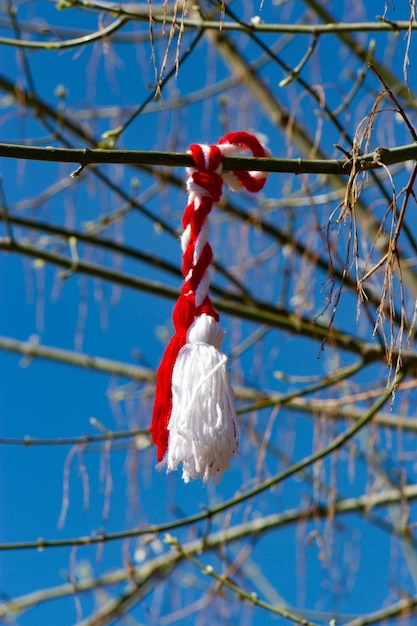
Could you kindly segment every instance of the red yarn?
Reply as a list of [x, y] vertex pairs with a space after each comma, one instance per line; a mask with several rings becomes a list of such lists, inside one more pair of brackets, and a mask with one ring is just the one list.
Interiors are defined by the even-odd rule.
[[[152, 438], [157, 447], [157, 460], [162, 461], [168, 446], [169, 432], [168, 427], [172, 409], [172, 391], [171, 386], [173, 369], [179, 352], [187, 341], [187, 332], [196, 317], [205, 314], [214, 317], [218, 323], [219, 317], [207, 293], [199, 293], [198, 289], [211, 264], [213, 253], [207, 240], [201, 250], [197, 248], [204, 224], [214, 204], [221, 199], [223, 180], [221, 174], [223, 154], [239, 152], [239, 148], [251, 151], [254, 157], [266, 157], [268, 153], [255, 136], [245, 132], [235, 132], [227, 135], [220, 140], [217, 145], [206, 146], [194, 143], [189, 149], [196, 167], [188, 170], [188, 186], [190, 201], [185, 210], [182, 222], [186, 247], [183, 251], [182, 270], [184, 281], [179, 298], [173, 312], [173, 320], [175, 328], [175, 334], [167, 346], [160, 365], [157, 371], [155, 398], [151, 429]], [[232, 172], [242, 187], [251, 192], [261, 191], [265, 183], [266, 176], [251, 172], [236, 170]]]

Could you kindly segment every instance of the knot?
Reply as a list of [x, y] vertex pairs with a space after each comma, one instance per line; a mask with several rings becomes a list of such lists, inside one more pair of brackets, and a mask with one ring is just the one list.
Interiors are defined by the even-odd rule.
[[196, 169], [200, 171], [213, 172], [220, 173], [222, 166], [222, 153], [217, 145], [197, 144], [191, 144], [189, 151], [194, 161]]
[[188, 330], [186, 338], [189, 344], [204, 343], [214, 346], [219, 351], [225, 335], [225, 333], [216, 320], [211, 316], [204, 313], [195, 319], [195, 320]]
[[195, 309], [196, 309], [193, 295], [189, 296], [181, 294], [178, 299], [173, 312], [173, 322], [177, 334], [185, 333], [193, 322], [195, 318]]
[[221, 197], [223, 181], [226, 181], [233, 191], [243, 188], [252, 193], [259, 192], [264, 187], [267, 177], [266, 172], [239, 170], [223, 171], [222, 159], [224, 155], [235, 155], [249, 151], [256, 158], [262, 158], [270, 156], [269, 150], [261, 144], [257, 137], [247, 132], [232, 132], [220, 139], [217, 145], [193, 144], [189, 150], [195, 164], [195, 168], [187, 168], [188, 177], [187, 186], [188, 191], [193, 192], [197, 195], [210, 197], [214, 202], [218, 202]]
[[[205, 195], [211, 198], [213, 202], [217, 202], [221, 199], [223, 180], [220, 174], [222, 169], [222, 154], [217, 145], [193, 144], [190, 148], [190, 152], [195, 164], [195, 168], [188, 168], [188, 172], [189, 178], [187, 183], [187, 187], [189, 192], [193, 191], [196, 195]], [[202, 189], [207, 193], [201, 193]]]
[[[223, 180], [220, 175], [213, 171], [200, 171], [198, 170], [191, 175], [192, 182], [200, 188], [206, 191], [208, 196], [216, 203], [220, 200], [222, 193]], [[191, 191], [192, 187], [191, 185], [188, 185], [188, 190]], [[201, 196], [201, 192], [199, 189], [199, 193]]]
[[198, 316], [204, 315], [212, 317], [217, 322], [219, 322], [219, 315], [215, 309], [208, 295], [206, 295], [201, 305], [196, 306], [194, 293], [184, 293], [184, 288], [178, 299], [174, 308], [173, 317], [174, 326], [177, 334], [185, 334]]

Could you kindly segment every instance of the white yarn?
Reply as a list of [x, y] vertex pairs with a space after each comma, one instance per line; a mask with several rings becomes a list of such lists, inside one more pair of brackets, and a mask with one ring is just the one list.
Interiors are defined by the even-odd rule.
[[202, 225], [199, 233], [195, 242], [195, 247], [194, 251], [193, 264], [196, 265], [208, 240], [210, 227], [209, 226], [209, 220], [206, 218]]
[[205, 483], [212, 477], [216, 482], [221, 479], [222, 473], [229, 468], [230, 459], [238, 452], [238, 439], [239, 435], [234, 404], [234, 397], [230, 379], [227, 369], [227, 357], [219, 351], [224, 335], [223, 331], [213, 317], [203, 314], [197, 318], [188, 331], [187, 342], [179, 352], [173, 371], [172, 384], [173, 399], [171, 416], [168, 427], [169, 433], [168, 451], [162, 464], [166, 464], [168, 472], [176, 470], [181, 462], [184, 482], [200, 477]]

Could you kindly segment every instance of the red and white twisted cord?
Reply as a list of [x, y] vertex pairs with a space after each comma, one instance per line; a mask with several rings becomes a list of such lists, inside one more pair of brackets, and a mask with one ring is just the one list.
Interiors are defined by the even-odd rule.
[[256, 157], [268, 156], [269, 152], [254, 136], [244, 132], [227, 134], [214, 146], [194, 144], [189, 149], [196, 166], [187, 169], [188, 202], [182, 221], [184, 231], [181, 240], [183, 254], [182, 267], [184, 282], [173, 313], [173, 319], [176, 332], [167, 347], [157, 373], [156, 392], [151, 431], [157, 450], [158, 461], [171, 472], [182, 462], [184, 481], [199, 477], [206, 481], [211, 477], [219, 481], [224, 470], [228, 469], [230, 460], [238, 450], [239, 433], [234, 406], [233, 394], [228, 373], [226, 356], [219, 351], [224, 335], [219, 325], [219, 316], [209, 297], [209, 270], [213, 254], [208, 240], [209, 228], [208, 216], [214, 204], [221, 199], [223, 180], [233, 189], [244, 188], [251, 192], [260, 191], [266, 182], [266, 174], [258, 172], [236, 171], [222, 172], [222, 157], [248, 150]]

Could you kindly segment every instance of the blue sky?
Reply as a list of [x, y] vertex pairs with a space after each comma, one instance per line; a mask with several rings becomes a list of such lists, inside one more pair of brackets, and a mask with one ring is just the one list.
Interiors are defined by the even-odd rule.
[[[0, 445], [0, 544], [77, 537], [182, 519], [228, 499], [288, 467], [288, 459], [299, 460], [336, 435], [338, 426], [314, 422], [310, 414], [269, 408], [243, 415], [241, 452], [219, 485], [183, 484], [179, 475], [156, 471], [154, 448], [137, 449], [130, 439], [78, 448], [67, 445]], [[280, 600], [313, 612], [309, 618], [320, 620], [325, 610], [348, 617], [378, 609], [398, 592], [415, 593], [412, 550], [390, 539], [388, 533], [355, 514], [341, 518], [335, 527], [321, 519], [283, 527], [247, 541], [251, 549], [239, 582], [262, 595], [272, 603]], [[62, 280], [62, 270], [17, 254], [0, 254], [0, 335], [153, 368], [157, 367], [170, 332], [173, 301], [74, 274]], [[152, 386], [89, 370], [0, 351], [0, 437], [22, 439], [26, 436], [51, 439], [101, 433], [100, 428], [116, 431], [148, 428], [152, 410]], [[185, 151], [191, 142], [214, 142], [227, 130], [245, 129], [266, 134], [274, 157], [299, 156], [293, 146], [241, 84], [177, 109], [170, 104], [177, 97], [191, 95], [230, 76], [225, 63], [207, 42], [201, 42], [163, 91], [163, 101], [151, 104], [122, 134], [118, 148]], [[60, 51], [28, 51], [27, 58], [37, 95], [56, 108], [58, 86], [66, 85], [65, 112], [97, 139], [118, 122], [105, 117], [90, 121], [85, 114], [94, 105], [100, 113], [106, 107], [121, 107], [122, 116], [148, 98], [155, 76], [149, 43], [117, 43]], [[216, 518], [216, 529], [321, 501], [318, 483], [337, 480], [337, 497], [353, 497], [395, 482], [388, 461], [414, 476], [413, 435], [366, 431], [357, 440], [357, 457], [348, 448], [322, 463], [306, 480], [300, 475]], [[299, 277], [312, 308], [304, 312], [324, 323], [330, 286], [327, 274], [320, 272], [311, 281], [300, 257], [295, 260], [265, 232], [216, 209], [212, 218], [211, 239], [216, 258], [239, 277], [257, 298], [297, 309], [297, 292], [293, 285], [282, 303], [286, 272]], [[272, 328], [239, 358], [232, 357], [260, 325], [222, 315], [222, 324], [227, 332], [224, 350], [232, 354], [231, 369], [235, 385], [287, 393], [357, 359], [304, 337]], [[99, 182], [90, 170], [37, 207], [34, 200], [53, 184], [65, 185], [76, 165], [3, 160], [0, 165], [5, 202], [13, 214], [78, 229], [122, 209], [126, 202]], [[111, 542], [101, 547], [0, 551], [0, 595], [4, 600], [62, 584], [88, 571], [96, 575], [126, 566], [126, 555], [148, 558], [166, 549], [161, 537], [139, 553], [135, 539]], [[302, 196], [304, 179], [272, 174], [260, 199], [233, 193], [230, 201], [247, 212], [260, 209], [265, 220], [276, 227], [292, 227], [301, 241], [314, 243], [324, 253], [320, 237], [338, 200], [292, 211], [278, 201]], [[179, 570], [174, 587], [162, 584], [133, 611], [132, 624], [168, 624], [166, 616], [194, 601], [193, 588], [209, 599], [210, 582], [188, 563]], [[145, 207], [177, 229], [187, 200], [184, 187], [153, 186], [153, 178], [137, 168], [109, 165], [100, 169], [128, 193], [139, 183]], [[320, 80], [325, 87], [327, 105], [336, 108], [354, 82], [355, 65], [333, 36], [319, 40], [319, 55], [313, 56], [303, 75], [308, 81]], [[180, 266], [180, 244], [174, 234], [163, 232], [136, 209], [105, 231], [105, 236]], [[277, 87], [286, 74], [270, 61], [258, 71], [267, 85], [314, 135], [324, 123], [320, 144], [327, 156], [341, 156], [334, 147], [341, 134], [317, 112], [318, 104], [301, 95], [299, 86]], [[0, 142], [62, 145], [26, 110], [0, 96]], [[41, 604], [16, 618], [19, 626], [60, 623], [64, 626], [80, 622], [94, 609], [94, 593]], [[79, 9], [58, 11], [53, 3], [33, 2], [18, 6], [18, 17], [24, 21], [46, 20], [58, 27], [95, 31], [101, 14]], [[208, 623], [209, 616], [224, 624], [279, 624], [288, 622], [241, 602], [230, 603], [230, 614], [225, 614], [224, 602], [213, 596], [212, 603], [178, 623]], [[122, 267], [123, 272], [178, 288], [181, 280], [160, 269], [77, 242], [79, 256], [104, 267]], [[235, 2], [231, 6], [244, 20], [259, 13], [266, 22], [294, 21], [306, 10], [302, 3], [263, 4]], [[356, 296], [345, 293], [334, 322], [368, 342], [376, 341], [364, 311], [356, 321]], [[14, 49], [2, 45], [0, 73], [28, 89], [28, 78]], [[388, 146], [411, 141], [406, 128], [378, 123], [374, 142]], [[15, 227], [17, 235], [65, 255], [71, 251], [64, 241], [40, 239], [37, 231]], [[386, 375], [382, 368], [372, 366], [346, 384], [346, 396]], [[357, 97], [353, 119], [348, 113], [342, 118], [351, 133], [370, 107], [363, 90]], [[367, 10], [347, 12], [343, 19], [372, 19], [385, 8], [381, 1]], [[302, 55], [296, 45], [283, 43], [282, 58], [294, 68]], [[204, 522], [176, 532], [180, 541], [190, 541], [206, 531]], [[393, 48], [392, 69], [401, 77], [405, 39]], [[235, 37], [247, 58], [258, 59], [263, 55], [257, 45]], [[390, 53], [388, 34], [376, 35], [378, 59], [385, 60]], [[375, 469], [360, 460], [378, 439]], [[373, 189], [366, 198], [377, 216], [385, 210]], [[398, 6], [389, 8], [390, 18], [407, 19], [409, 12]], [[133, 24], [120, 31], [147, 33], [147, 24]], [[330, 235], [348, 241], [347, 231], [337, 224]], [[203, 560], [222, 570], [218, 555], [203, 555]], [[167, 39], [157, 42], [157, 63], [161, 63]], [[73, 147], [85, 147], [81, 139], [63, 131]], [[367, 91], [379, 89], [377, 78], [367, 76]], [[231, 288], [227, 281], [214, 271], [213, 283]], [[409, 174], [401, 170], [396, 180], [398, 191]], [[174, 167], [173, 173], [183, 181], [186, 172]], [[181, 52], [195, 35], [185, 34]], [[228, 556], [238, 553], [244, 542], [235, 545]], [[401, 462], [401, 444], [410, 456]], [[267, 435], [265, 459], [260, 441]], [[412, 389], [407, 399], [412, 408], [415, 402]], [[1, 34], [10, 37], [12, 32], [3, 26]], [[335, 65], [317, 61], [332, 58]], [[125, 586], [108, 590], [115, 594]]]

